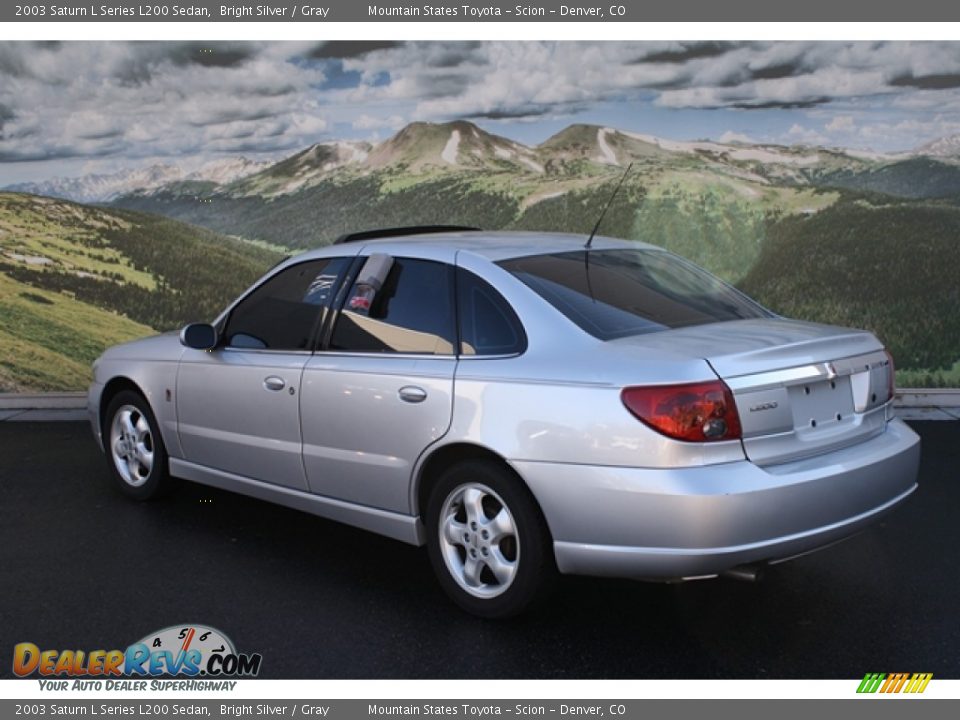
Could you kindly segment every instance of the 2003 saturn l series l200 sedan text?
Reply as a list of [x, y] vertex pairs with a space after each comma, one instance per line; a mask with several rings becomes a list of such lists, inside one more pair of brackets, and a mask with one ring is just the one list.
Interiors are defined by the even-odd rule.
[[557, 572], [672, 581], [742, 571], [820, 548], [859, 531], [915, 491], [919, 438], [892, 413], [894, 378], [891, 358], [871, 333], [780, 318], [698, 267], [654, 246], [611, 239], [540, 233], [499, 233], [432, 227], [361, 233], [280, 263], [212, 322], [108, 349], [96, 362], [88, 401], [91, 421], [119, 488], [143, 500], [168, 490], [175, 477], [240, 492], [426, 547], [443, 589], [466, 610], [489, 617], [515, 614], [543, 595]]

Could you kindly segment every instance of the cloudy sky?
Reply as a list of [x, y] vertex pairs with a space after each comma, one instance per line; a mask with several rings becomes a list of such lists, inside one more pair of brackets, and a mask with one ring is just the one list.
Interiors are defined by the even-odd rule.
[[936, 138], [960, 132], [960, 43], [644, 42], [473, 42], [185, 43], [165, 42], [0, 43], [0, 185], [168, 162], [189, 167], [221, 156], [280, 157], [313, 143], [337, 139], [383, 139], [410, 121], [468, 118], [491, 131], [532, 145], [573, 122], [592, 122], [669, 138], [820, 144], [887, 151], [909, 149]]

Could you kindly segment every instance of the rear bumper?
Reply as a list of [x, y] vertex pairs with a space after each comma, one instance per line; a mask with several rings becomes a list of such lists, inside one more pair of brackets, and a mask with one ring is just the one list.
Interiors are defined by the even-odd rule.
[[892, 420], [882, 434], [855, 446], [795, 462], [763, 468], [746, 461], [691, 468], [651, 469], [526, 462], [513, 463], [540, 503], [554, 538], [558, 567], [564, 573], [663, 580], [714, 575], [740, 564], [781, 560], [837, 542], [856, 533], [899, 504], [915, 490], [920, 448], [918, 436], [900, 420]]

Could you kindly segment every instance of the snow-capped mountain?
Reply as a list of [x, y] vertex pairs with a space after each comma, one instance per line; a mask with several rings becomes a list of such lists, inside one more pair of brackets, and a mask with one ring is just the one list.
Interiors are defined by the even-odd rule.
[[274, 163], [264, 163], [257, 171], [243, 175], [244, 181], [231, 188], [238, 194], [248, 195], [253, 194], [270, 195], [290, 193], [316, 183], [332, 171], [346, 166], [359, 164], [366, 160], [372, 147], [368, 142], [346, 141], [315, 144], [291, 156]]
[[960, 159], [960, 134], [946, 136], [920, 146], [913, 151], [913, 155], [924, 155], [930, 157]]
[[186, 181], [201, 182], [211, 182], [219, 185], [228, 183], [258, 172], [271, 165], [271, 162], [256, 162], [243, 157], [214, 159], [189, 172], [174, 164], [156, 164], [141, 168], [122, 170], [114, 173], [94, 174], [69, 178], [58, 177], [39, 182], [18, 183], [2, 189], [60, 198], [81, 202], [107, 202], [121, 196], [136, 192], [147, 192], [178, 182]]
[[467, 121], [460, 120], [446, 123], [415, 122], [408, 125], [393, 136], [375, 147], [366, 162], [366, 166], [371, 169], [380, 169], [392, 166], [402, 166], [413, 172], [420, 172], [428, 169], [457, 170], [500, 169], [515, 168], [519, 171], [542, 173], [544, 168], [533, 160], [535, 153], [533, 149], [504, 137], [487, 132]]
[[229, 157], [212, 160], [204, 164], [197, 169], [185, 175], [184, 180], [189, 181], [210, 182], [220, 185], [228, 184], [252, 174], [259, 172], [272, 165], [273, 161], [253, 161], [243, 157]]
[[147, 167], [106, 174], [94, 174], [70, 178], [57, 177], [36, 183], [28, 182], [8, 186], [3, 189], [66, 199], [81, 202], [98, 202], [107, 201], [133, 191], [145, 188], [157, 188], [182, 178], [183, 172], [175, 165], [159, 164]]

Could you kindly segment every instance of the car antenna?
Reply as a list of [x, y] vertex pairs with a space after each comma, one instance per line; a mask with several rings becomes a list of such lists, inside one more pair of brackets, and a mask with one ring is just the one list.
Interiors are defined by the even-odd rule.
[[626, 169], [618, 184], [609, 198], [589, 236], [584, 247], [587, 249], [591, 248], [592, 241], [600, 226], [608, 210], [632, 168], [634, 162], [631, 162]]

